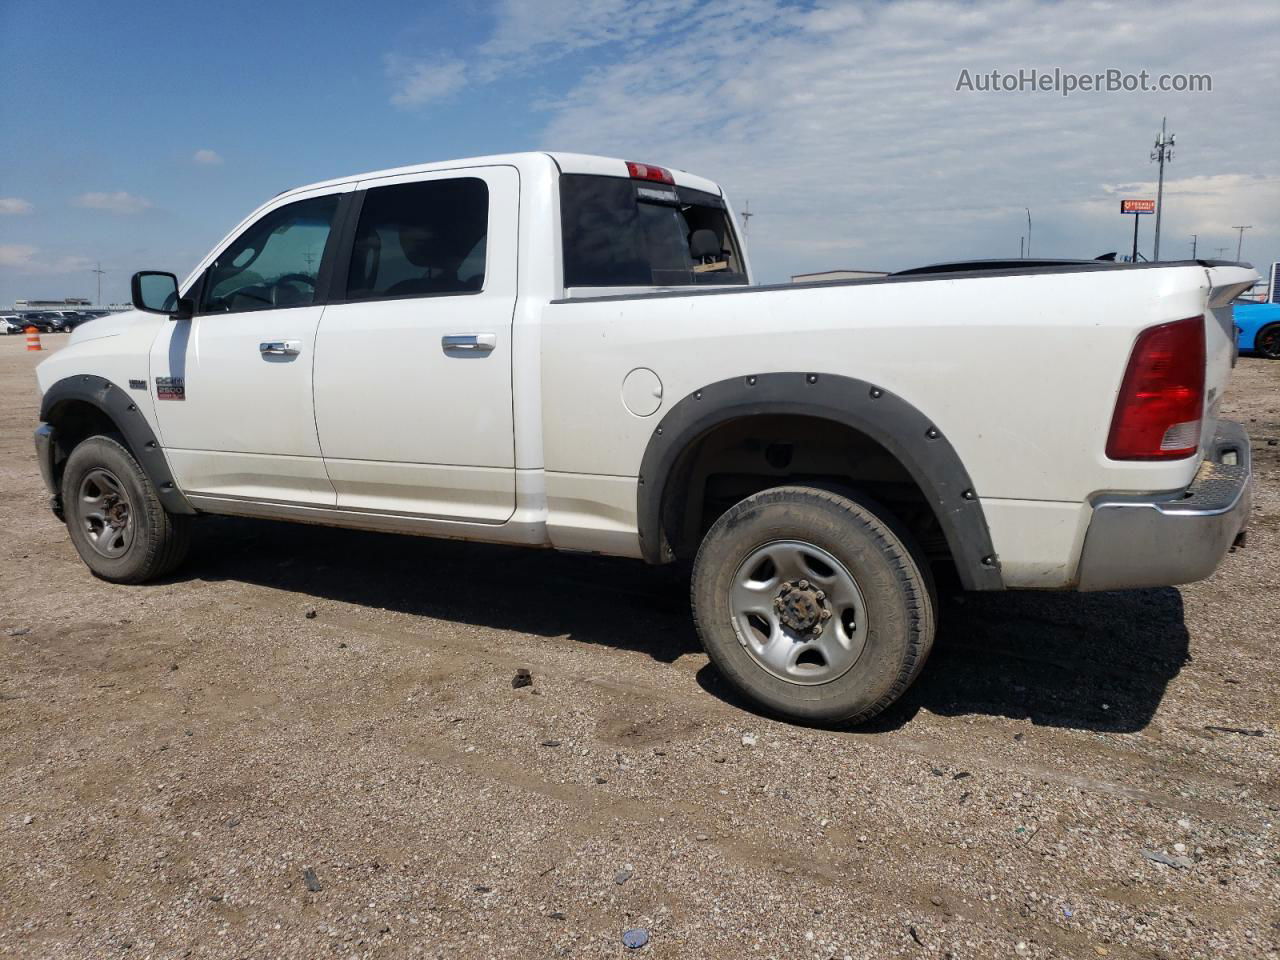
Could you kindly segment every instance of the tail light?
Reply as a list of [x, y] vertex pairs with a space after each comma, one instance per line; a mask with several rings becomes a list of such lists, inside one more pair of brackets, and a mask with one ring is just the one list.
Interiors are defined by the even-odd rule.
[[1184, 458], [1195, 453], [1199, 445], [1204, 398], [1206, 353], [1203, 315], [1148, 328], [1139, 335], [1133, 349], [1116, 404], [1106, 449], [1107, 457], [1116, 460], [1158, 460]]
[[667, 169], [652, 165], [627, 161], [626, 164], [629, 176], [633, 179], [647, 180], [666, 184], [674, 186], [674, 179], [672, 175]]

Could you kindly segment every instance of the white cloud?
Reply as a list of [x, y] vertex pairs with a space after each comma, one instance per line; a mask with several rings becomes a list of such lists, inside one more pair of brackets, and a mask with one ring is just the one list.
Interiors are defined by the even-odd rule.
[[34, 209], [32, 204], [27, 200], [17, 197], [0, 197], [0, 215], [15, 215], [28, 214]]
[[699, 9], [704, 5], [698, 0], [650, 0], [641, 7], [623, 0], [578, 0], [574, 2], [556, 2], [552, 0], [499, 0], [493, 34], [477, 51], [480, 57], [479, 73], [486, 78], [542, 64], [611, 43], [634, 51], [656, 37], [669, 37], [673, 24], [683, 24], [686, 29], [700, 25]]
[[224, 163], [223, 157], [213, 150], [205, 148], [206, 149], [199, 149], [192, 155], [192, 161], [199, 165], [213, 166], [220, 165]]
[[151, 201], [124, 191], [114, 192], [90, 192], [82, 194], [73, 199], [72, 203], [77, 206], [89, 209], [101, 210], [117, 214], [135, 214], [151, 207]]
[[93, 267], [93, 262], [84, 257], [63, 255], [51, 257], [40, 257], [40, 249], [34, 246], [19, 244], [0, 244], [0, 268], [13, 270], [26, 275], [42, 275], [78, 273]]
[[404, 108], [417, 107], [448, 96], [463, 87], [466, 82], [466, 66], [461, 60], [449, 58], [434, 62], [410, 59], [394, 54], [387, 54], [384, 58], [384, 67], [394, 89], [390, 99], [392, 104]]
[[[1262, 176], [1238, 174], [1224, 174], [1166, 180], [1163, 193], [1166, 211], [1174, 210], [1178, 218], [1179, 233], [1169, 239], [1178, 252], [1190, 245], [1189, 233], [1198, 236], [1198, 255], [1212, 257], [1222, 248], [1234, 258], [1238, 237], [1236, 227], [1243, 224], [1253, 228], [1245, 231], [1242, 249], [1246, 255], [1251, 250], [1274, 249], [1274, 244], [1268, 247], [1258, 245], [1260, 229], [1275, 237], [1275, 224], [1280, 223], [1280, 176]], [[1113, 199], [1106, 201], [1106, 209], [1114, 212], [1121, 197], [1156, 198], [1157, 182], [1152, 180], [1104, 186]], [[1166, 235], [1162, 235], [1162, 255], [1168, 255], [1170, 249], [1163, 246]]]
[[[601, 45], [569, 88], [542, 105], [548, 119], [539, 146], [619, 155], [691, 169], [722, 182], [738, 205], [750, 198], [753, 259], [767, 279], [832, 267], [893, 268], [946, 259], [1016, 255], [1032, 207], [1036, 256], [1089, 256], [1127, 247], [1131, 222], [1115, 211], [1110, 185], [1155, 177], [1147, 153], [1163, 113], [1180, 143], [1167, 186], [1162, 247], [1198, 231], [1215, 247], [1235, 240], [1223, 227], [1254, 222], [1244, 244], [1258, 256], [1280, 256], [1280, 217], [1275, 216], [1280, 172], [1280, 133], [1260, 116], [1257, 105], [1280, 86], [1280, 59], [1273, 56], [1280, 30], [1269, 2], [1237, 4], [1228, 12], [1191, 1], [1072, 4], [1005, 0], [979, 5], [953, 0], [920, 0], [880, 5], [820, 4], [806, 9], [771, 0], [709, 1], [690, 11], [674, 0], [611, 21], [643, 22], [641, 42], [611, 33], [608, 2], [587, 3], [583, 22], [557, 12], [558, 3], [511, 3], [483, 53]], [[1212, 94], [1092, 93], [1065, 98], [1053, 93], [979, 94], [954, 91], [961, 72], [1055, 68], [1082, 73], [1107, 70], [1213, 74]]]

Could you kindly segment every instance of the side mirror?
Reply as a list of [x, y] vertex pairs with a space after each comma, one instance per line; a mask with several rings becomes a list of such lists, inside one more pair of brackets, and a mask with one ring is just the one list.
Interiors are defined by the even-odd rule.
[[179, 296], [177, 277], [171, 273], [152, 271], [141, 271], [134, 274], [131, 282], [132, 302], [134, 307], [141, 311], [166, 315], [175, 320], [190, 318], [193, 312], [193, 306], [190, 300]]

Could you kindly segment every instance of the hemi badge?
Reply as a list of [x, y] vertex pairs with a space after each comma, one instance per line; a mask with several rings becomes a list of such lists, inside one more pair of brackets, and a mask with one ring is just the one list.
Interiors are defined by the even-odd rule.
[[140, 379], [129, 379], [129, 385], [130, 389], [139, 390], [147, 390], [147, 384], [146, 380]]

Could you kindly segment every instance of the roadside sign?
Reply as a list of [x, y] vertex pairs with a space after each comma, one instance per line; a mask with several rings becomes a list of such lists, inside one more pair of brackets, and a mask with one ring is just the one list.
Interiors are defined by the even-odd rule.
[[1139, 199], [1125, 199], [1121, 201], [1121, 214], [1154, 214], [1156, 209], [1156, 204], [1154, 200]]

